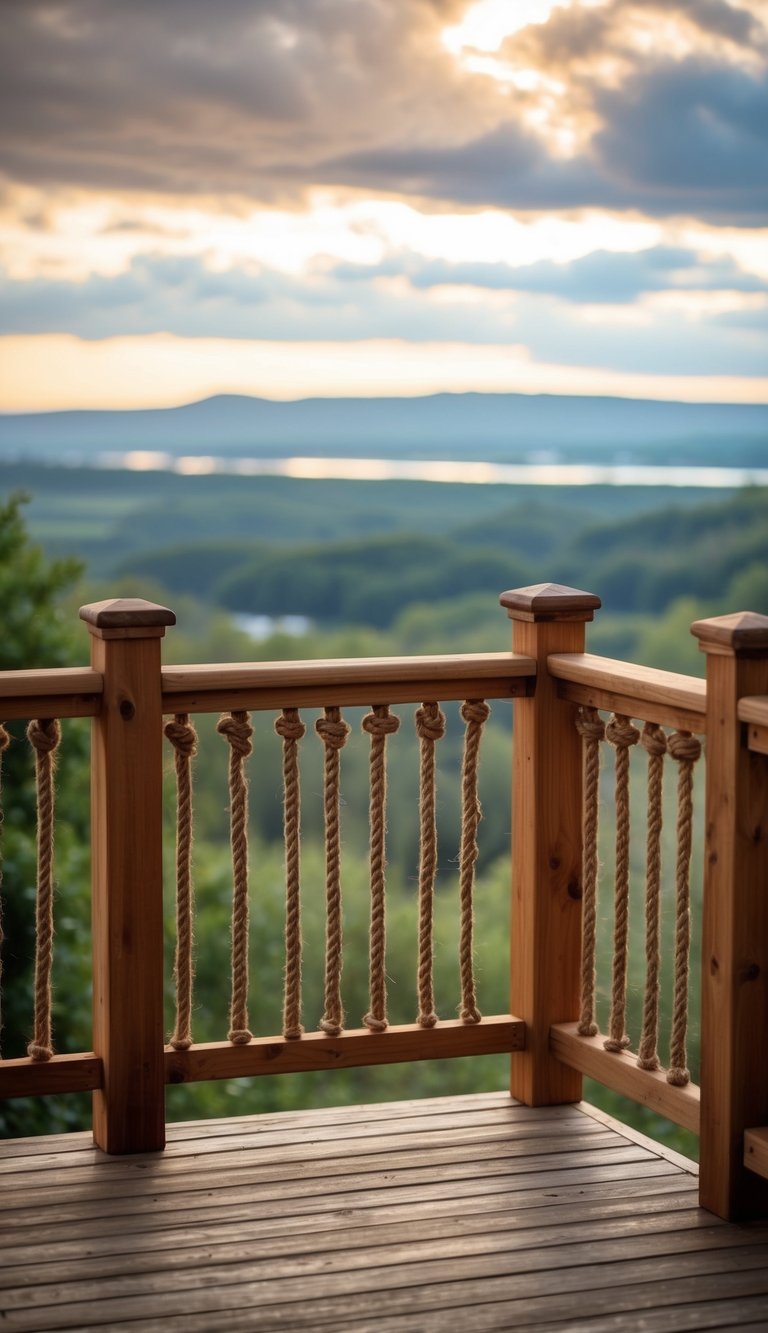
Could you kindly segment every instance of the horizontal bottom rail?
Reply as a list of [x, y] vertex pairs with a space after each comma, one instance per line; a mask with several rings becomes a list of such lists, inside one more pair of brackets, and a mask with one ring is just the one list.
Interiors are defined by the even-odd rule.
[[745, 1131], [744, 1138], [744, 1163], [752, 1172], [768, 1180], [768, 1126]]
[[54, 1055], [49, 1061], [34, 1060], [28, 1057], [0, 1061], [0, 1099], [88, 1091], [93, 1091], [103, 1086], [103, 1067], [101, 1058], [92, 1053]]
[[699, 1134], [700, 1112], [700, 1089], [692, 1083], [682, 1088], [668, 1084], [664, 1071], [650, 1071], [639, 1068], [635, 1056], [629, 1052], [614, 1053], [604, 1050], [602, 1033], [592, 1037], [579, 1036], [576, 1023], [554, 1025], [550, 1031], [550, 1047], [554, 1055], [565, 1064], [616, 1092], [624, 1095], [694, 1133]]
[[478, 1024], [466, 1024], [458, 1020], [445, 1021], [430, 1029], [413, 1024], [390, 1027], [383, 1032], [372, 1032], [367, 1029], [351, 1030], [333, 1038], [319, 1032], [307, 1033], [297, 1040], [286, 1040], [281, 1037], [256, 1038], [245, 1046], [224, 1042], [199, 1044], [181, 1052], [167, 1046], [165, 1054], [165, 1078], [170, 1084], [278, 1073], [295, 1073], [476, 1055], [508, 1053], [525, 1049], [525, 1022], [507, 1015], [486, 1017]]

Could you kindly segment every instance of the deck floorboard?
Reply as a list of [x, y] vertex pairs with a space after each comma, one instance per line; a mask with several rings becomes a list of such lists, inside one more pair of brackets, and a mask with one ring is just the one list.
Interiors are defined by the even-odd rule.
[[0, 1324], [7, 1330], [94, 1329], [126, 1333], [214, 1330], [345, 1330], [349, 1333], [473, 1333], [501, 1329], [603, 1333], [728, 1328], [768, 1328], [768, 1225], [730, 1226], [697, 1208], [695, 1167], [584, 1105], [531, 1110], [501, 1093], [379, 1106], [339, 1108], [171, 1126], [166, 1154], [108, 1159], [81, 1134], [0, 1143]]

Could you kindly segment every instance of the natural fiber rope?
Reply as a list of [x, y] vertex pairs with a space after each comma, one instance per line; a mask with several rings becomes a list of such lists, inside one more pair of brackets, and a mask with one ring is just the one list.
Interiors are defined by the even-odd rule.
[[[1, 1007], [2, 995], [2, 947], [4, 940], [2, 909], [2, 897], [0, 893], [0, 1037], [2, 1033], [2, 1011]], [[10, 743], [10, 737], [4, 725], [0, 724], [0, 796], [2, 789], [2, 773], [1, 766], [2, 754], [8, 747]], [[4, 818], [2, 804], [0, 800], [0, 833]], [[2, 888], [2, 861], [0, 857], [0, 891]]]
[[641, 737], [641, 743], [648, 755], [648, 779], [646, 853], [646, 900], [645, 905], [646, 943], [646, 974], [642, 1029], [637, 1058], [638, 1067], [648, 1070], [657, 1070], [660, 1066], [658, 1051], [660, 972], [661, 841], [662, 821], [662, 790], [664, 759], [667, 749], [666, 735], [660, 726], [646, 721]]
[[192, 837], [192, 760], [197, 752], [197, 734], [187, 714], [177, 714], [164, 728], [165, 735], [174, 749], [177, 797], [176, 862], [176, 945], [174, 969], [176, 992], [176, 1021], [170, 1044], [177, 1050], [188, 1049], [192, 1044], [191, 1020], [193, 979], [193, 895], [191, 861]]
[[688, 981], [690, 946], [690, 872], [693, 808], [693, 768], [701, 753], [701, 741], [688, 732], [678, 731], [670, 735], [668, 745], [671, 756], [679, 764], [677, 802], [676, 919], [674, 995], [669, 1067], [667, 1073], [667, 1081], [676, 1086], [684, 1086], [690, 1081], [686, 1049], [688, 998]]
[[437, 703], [427, 701], [417, 710], [415, 718], [416, 728], [420, 743], [420, 786], [419, 803], [420, 825], [419, 886], [419, 949], [417, 978], [419, 1007], [417, 1022], [422, 1027], [431, 1028], [439, 1021], [435, 1009], [433, 971], [434, 892], [437, 862], [436, 791], [436, 766], [435, 743], [444, 736], [446, 720]]
[[55, 719], [32, 720], [27, 727], [27, 736], [35, 751], [37, 798], [37, 872], [34, 1019], [34, 1036], [27, 1048], [28, 1055], [35, 1060], [46, 1061], [52, 1058], [52, 973], [54, 924], [53, 915], [54, 786], [55, 752], [61, 738], [60, 723]]
[[298, 1039], [304, 1031], [301, 1022], [301, 984], [302, 950], [300, 888], [300, 797], [298, 743], [304, 736], [306, 729], [296, 708], [285, 708], [274, 723], [275, 731], [283, 740], [284, 833], [286, 898], [285, 917], [285, 959], [284, 980], [283, 1035], [286, 1039]]
[[583, 742], [583, 814], [582, 819], [583, 879], [582, 944], [581, 969], [581, 1007], [578, 1033], [583, 1036], [594, 1036], [599, 1031], [595, 1016], [596, 974], [596, 941], [598, 862], [597, 837], [598, 833], [600, 744], [605, 735], [605, 725], [595, 708], [585, 707], [580, 709], [576, 719], [576, 726]]
[[386, 830], [386, 745], [388, 736], [396, 733], [400, 725], [399, 718], [390, 714], [388, 705], [374, 705], [372, 711], [363, 718], [362, 727], [371, 737], [370, 755], [369, 850], [371, 903], [369, 963], [369, 1011], [363, 1016], [363, 1023], [370, 1031], [383, 1032], [388, 1027], [386, 984], [385, 836]]
[[483, 727], [491, 712], [487, 702], [480, 700], [467, 700], [462, 704], [460, 712], [466, 726], [462, 767], [462, 819], [460, 853], [460, 936], [461, 1020], [468, 1024], [480, 1022], [482, 1016], [477, 1006], [473, 961], [473, 898], [475, 867], [478, 855], [477, 830], [482, 814], [477, 788], [479, 745]]
[[340, 869], [340, 820], [339, 816], [340, 796], [339, 782], [340, 770], [340, 750], [345, 746], [350, 727], [341, 717], [339, 707], [327, 706], [324, 717], [316, 721], [316, 730], [325, 747], [324, 775], [324, 802], [326, 869], [326, 954], [325, 965], [324, 1010], [319, 1026], [327, 1035], [337, 1036], [342, 1032], [344, 1017], [341, 998], [342, 943], [342, 915]]
[[629, 779], [629, 748], [638, 742], [640, 734], [625, 715], [614, 714], [606, 728], [606, 738], [616, 749], [616, 850], [614, 944], [611, 1007], [608, 1036], [604, 1042], [605, 1050], [619, 1052], [630, 1044], [625, 1031], [629, 909], [629, 850], [630, 828]]
[[244, 711], [233, 711], [222, 716], [217, 724], [217, 731], [225, 737], [230, 746], [229, 768], [230, 825], [233, 874], [233, 899], [231, 932], [232, 948], [232, 989], [228, 1038], [234, 1044], [247, 1044], [253, 1039], [248, 1026], [248, 959], [249, 937], [248, 866], [247, 818], [248, 814], [248, 786], [245, 774], [245, 761], [252, 752], [251, 738], [253, 733], [248, 713]]

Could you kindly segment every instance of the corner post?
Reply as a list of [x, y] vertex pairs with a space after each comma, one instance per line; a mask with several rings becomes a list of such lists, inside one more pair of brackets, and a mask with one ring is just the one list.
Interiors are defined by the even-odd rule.
[[768, 617], [746, 612], [693, 623], [692, 630], [707, 658], [706, 811], [702, 956], [700, 1205], [728, 1220], [768, 1212], [768, 1184], [743, 1166], [744, 1129], [768, 1124], [768, 773], [765, 758], [749, 751], [737, 710], [740, 697], [768, 693]]
[[103, 1086], [93, 1094], [93, 1140], [105, 1151], [116, 1154], [163, 1149], [165, 1141], [164, 1072], [162, 860], [162, 709], [160, 643], [166, 626], [176, 622], [172, 611], [139, 599], [118, 599], [85, 606], [79, 611], [91, 634], [91, 665], [104, 676], [101, 711], [94, 721], [92, 737], [92, 796], [93, 1044], [103, 1063]]
[[513, 622], [513, 651], [537, 659], [535, 693], [514, 703], [512, 842], [511, 1012], [526, 1021], [526, 1050], [512, 1056], [511, 1095], [531, 1106], [578, 1101], [581, 1096], [581, 1075], [553, 1057], [548, 1046], [551, 1025], [575, 1020], [579, 1014], [582, 870], [582, 774], [581, 741], [575, 727], [576, 706], [558, 697], [557, 682], [548, 674], [547, 659], [551, 653], [584, 653], [585, 626], [601, 603], [598, 596], [552, 583], [502, 593], [501, 601]]

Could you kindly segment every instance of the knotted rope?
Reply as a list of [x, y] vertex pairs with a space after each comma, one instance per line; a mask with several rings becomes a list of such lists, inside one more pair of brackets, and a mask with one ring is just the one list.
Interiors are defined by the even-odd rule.
[[598, 862], [597, 840], [598, 832], [600, 744], [605, 735], [605, 725], [594, 707], [580, 708], [575, 724], [583, 742], [583, 814], [582, 818], [583, 878], [582, 946], [581, 969], [581, 1010], [577, 1033], [584, 1036], [594, 1036], [598, 1030], [595, 1014], [596, 972], [596, 941]]
[[304, 1033], [301, 1021], [301, 978], [302, 954], [300, 888], [300, 799], [298, 743], [304, 736], [306, 729], [296, 708], [285, 708], [274, 724], [275, 731], [283, 740], [284, 835], [286, 894], [285, 921], [285, 949], [283, 1034], [286, 1039], [297, 1039]]
[[668, 744], [671, 756], [678, 764], [677, 819], [676, 907], [675, 964], [673, 1010], [669, 1068], [667, 1072], [667, 1081], [676, 1086], [684, 1086], [690, 1081], [686, 1050], [690, 940], [690, 867], [692, 840], [693, 803], [692, 798], [694, 765], [701, 755], [701, 743], [698, 738], [685, 731], [677, 731], [670, 736]]
[[326, 942], [324, 1012], [318, 1027], [328, 1035], [337, 1037], [342, 1031], [344, 1017], [341, 998], [342, 942], [342, 915], [340, 869], [340, 786], [340, 750], [345, 746], [350, 727], [341, 717], [339, 707], [327, 706], [324, 717], [316, 721], [316, 730], [325, 748], [324, 767], [324, 804], [326, 868]]
[[371, 904], [369, 966], [369, 1011], [363, 1016], [363, 1023], [370, 1031], [385, 1031], [388, 1024], [386, 986], [385, 849], [386, 817], [386, 745], [388, 736], [396, 733], [400, 725], [399, 718], [390, 714], [388, 705], [374, 705], [372, 711], [363, 718], [362, 727], [371, 737], [370, 755], [369, 850]]
[[629, 849], [630, 827], [629, 782], [629, 749], [639, 741], [640, 733], [625, 715], [614, 714], [606, 729], [606, 737], [616, 750], [616, 851], [614, 945], [611, 1008], [609, 1024], [609, 1035], [604, 1042], [605, 1050], [618, 1052], [630, 1045], [625, 1030], [629, 910]]
[[432, 1028], [438, 1021], [434, 1000], [433, 964], [434, 894], [437, 860], [436, 793], [436, 764], [435, 745], [445, 734], [445, 717], [436, 702], [426, 702], [416, 711], [415, 722], [420, 744], [420, 790], [419, 805], [420, 827], [419, 888], [419, 950], [417, 975], [419, 1010], [417, 1021], [421, 1027]]
[[646, 722], [641, 737], [641, 743], [648, 755], [648, 784], [646, 850], [646, 974], [642, 1029], [637, 1060], [638, 1067], [649, 1070], [657, 1070], [660, 1066], [657, 1048], [658, 1042], [660, 979], [660, 937], [662, 790], [664, 759], [667, 749], [666, 735], [659, 725]]
[[234, 711], [222, 716], [217, 724], [217, 731], [225, 737], [230, 747], [229, 766], [230, 826], [233, 872], [233, 898], [231, 931], [232, 949], [232, 989], [228, 1038], [234, 1044], [246, 1044], [253, 1039], [248, 1026], [248, 959], [249, 931], [247, 822], [248, 812], [248, 786], [245, 774], [245, 762], [252, 752], [251, 738], [253, 733], [248, 713], [244, 711]]
[[[2, 772], [1, 765], [3, 752], [7, 749], [10, 743], [10, 737], [4, 725], [0, 724], [0, 796], [2, 789]], [[4, 936], [2, 920], [2, 898], [0, 894], [0, 1003], [2, 999], [2, 947], [4, 940]], [[0, 804], [0, 831], [1, 833], [4, 816], [1, 801]], [[2, 863], [0, 859], [0, 890], [2, 887]], [[2, 1032], [2, 1011], [0, 1007], [0, 1036]]]
[[37, 799], [37, 870], [34, 1020], [34, 1036], [27, 1048], [28, 1055], [35, 1060], [46, 1061], [52, 1058], [52, 973], [54, 924], [53, 917], [54, 786], [55, 752], [61, 739], [60, 723], [55, 719], [32, 720], [27, 727], [27, 737], [35, 751]]
[[477, 1006], [473, 962], [473, 897], [475, 866], [478, 857], [477, 830], [482, 814], [477, 788], [479, 745], [483, 727], [491, 712], [487, 702], [480, 700], [468, 700], [462, 704], [460, 714], [466, 725], [462, 766], [462, 819], [460, 853], [460, 954], [461, 1000], [460, 1017], [464, 1023], [478, 1023], [482, 1016]]
[[193, 976], [193, 894], [191, 864], [192, 832], [192, 760], [197, 752], [197, 734], [186, 713], [177, 715], [165, 725], [164, 733], [174, 749], [177, 800], [176, 859], [176, 945], [174, 969], [176, 992], [176, 1021], [170, 1044], [177, 1050], [188, 1049], [192, 1044], [191, 1020]]

